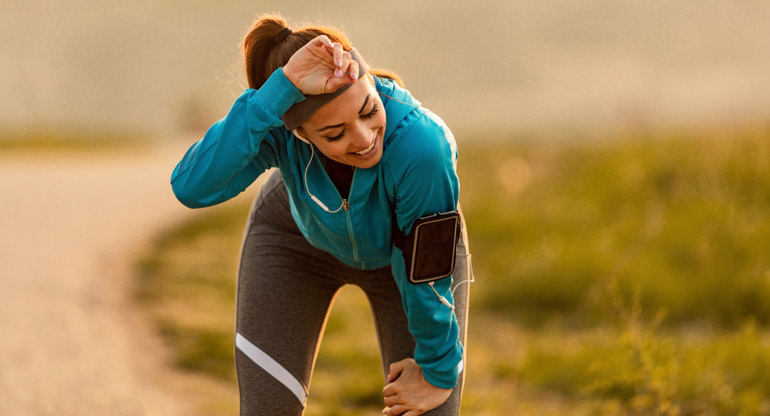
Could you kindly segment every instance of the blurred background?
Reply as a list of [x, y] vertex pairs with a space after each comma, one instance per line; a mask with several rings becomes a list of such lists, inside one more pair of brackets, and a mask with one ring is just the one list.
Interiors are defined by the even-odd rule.
[[657, 125], [759, 119], [766, 117], [770, 103], [770, 40], [767, 3], [761, 0], [727, 1], [580, 1], [554, 0], [538, 2], [410, 2], [366, 3], [342, 1], [325, 2], [231, 1], [216, 5], [203, 1], [105, 1], [98, 4], [82, 0], [63, 2], [40, 0], [8, 3], [0, 19], [6, 41], [2, 42], [0, 121], [5, 126], [64, 124], [147, 131], [165, 136], [178, 132], [180, 127], [219, 119], [244, 87], [239, 43], [256, 14], [279, 11], [296, 26], [305, 21], [325, 23], [345, 30], [372, 65], [390, 68], [400, 73], [418, 98], [448, 121], [450, 127], [469, 132], [532, 129], [590, 129], [628, 123]]
[[[463, 414], [476, 415], [770, 415], [770, 62], [770, 3], [759, 0], [464, 2], [447, 1], [393, 2], [166, 1], [32, 1], [7, 3], [0, 17], [0, 191], [4, 196], [0, 242], [3, 283], [12, 289], [0, 296], [0, 325], [12, 335], [0, 343], [5, 375], [0, 378], [0, 414], [170, 414], [184, 402], [184, 414], [237, 415], [237, 391], [232, 360], [234, 282], [243, 225], [255, 186], [245, 195], [219, 206], [191, 213], [173, 200], [167, 178], [186, 148], [226, 112], [245, 87], [239, 42], [260, 13], [281, 13], [294, 29], [308, 21], [342, 28], [371, 65], [397, 71], [413, 94], [452, 127], [460, 147], [461, 200], [467, 218], [477, 282], [473, 284]], [[345, 288], [336, 302], [319, 355], [306, 415], [379, 415], [382, 387], [377, 342], [365, 298], [354, 288]], [[50, 359], [65, 343], [72, 352], [90, 349], [82, 334], [99, 334], [101, 354], [72, 353], [53, 370]], [[36, 342], [29, 328], [55, 324], [50, 342]], [[49, 388], [36, 400], [18, 379]], [[43, 305], [59, 322], [24, 311]], [[64, 285], [62, 289], [39, 290], [44, 285]]]

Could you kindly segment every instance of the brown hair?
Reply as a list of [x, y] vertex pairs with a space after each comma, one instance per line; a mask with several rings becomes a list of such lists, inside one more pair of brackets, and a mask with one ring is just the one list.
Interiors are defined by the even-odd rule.
[[[262, 15], [254, 22], [244, 39], [244, 49], [245, 67], [249, 88], [259, 89], [275, 70], [285, 65], [293, 54], [311, 40], [320, 35], [325, 35], [333, 42], [340, 43], [345, 51], [349, 51], [352, 47], [351, 43], [345, 34], [335, 28], [316, 26], [306, 26], [293, 31], [275, 45], [275, 39], [284, 28], [288, 28], [285, 20], [279, 16], [273, 15]], [[376, 76], [392, 79], [400, 85], [404, 85], [399, 76], [392, 71], [370, 68], [369, 73]]]

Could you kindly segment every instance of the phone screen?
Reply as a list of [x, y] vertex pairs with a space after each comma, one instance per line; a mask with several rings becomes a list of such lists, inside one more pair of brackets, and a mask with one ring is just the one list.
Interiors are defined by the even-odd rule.
[[418, 282], [426, 282], [445, 277], [451, 274], [453, 270], [455, 257], [455, 244], [457, 237], [459, 220], [455, 217], [449, 217], [420, 224], [417, 230], [412, 280]]

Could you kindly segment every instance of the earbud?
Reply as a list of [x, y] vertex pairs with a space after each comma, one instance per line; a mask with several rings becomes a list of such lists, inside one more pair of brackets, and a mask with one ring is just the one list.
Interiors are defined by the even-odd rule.
[[295, 129], [292, 131], [295, 136], [296, 137], [307, 144], [312, 146], [311, 142], [306, 138], [300, 135], [298, 131], [298, 129]]

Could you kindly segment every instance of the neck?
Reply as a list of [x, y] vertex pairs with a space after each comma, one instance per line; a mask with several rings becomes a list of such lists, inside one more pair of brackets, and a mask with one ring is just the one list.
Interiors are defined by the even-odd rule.
[[329, 176], [343, 198], [348, 198], [351, 186], [354, 170], [352, 166], [340, 163], [328, 158], [326, 160], [326, 169]]

